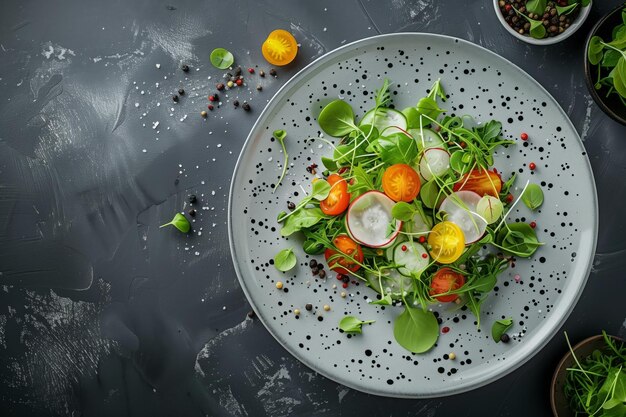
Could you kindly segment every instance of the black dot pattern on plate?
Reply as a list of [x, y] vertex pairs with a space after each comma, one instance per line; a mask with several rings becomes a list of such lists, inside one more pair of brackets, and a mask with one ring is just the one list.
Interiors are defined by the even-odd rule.
[[[537, 85], [504, 60], [470, 44], [449, 38], [423, 35], [400, 35], [381, 39], [380, 43], [366, 41], [327, 59], [321, 68], [310, 70], [284, 90], [270, 106], [251, 135], [239, 163], [231, 208], [235, 253], [247, 293], [276, 338], [307, 365], [346, 385], [382, 395], [415, 397], [436, 395], [458, 389], [467, 389], [497, 367], [496, 376], [530, 354], [524, 346], [546, 336], [546, 325], [557, 322], [571, 306], [571, 294], [579, 291], [594, 240], [595, 199], [586, 155], [577, 135], [556, 103]], [[306, 169], [316, 163], [319, 176], [323, 168], [320, 158], [332, 152], [327, 144], [318, 139], [322, 134], [315, 119], [325, 104], [340, 97], [351, 104], [359, 118], [373, 105], [373, 96], [385, 77], [390, 79], [394, 107], [405, 108], [427, 94], [432, 83], [440, 78], [449, 99], [441, 105], [451, 114], [472, 116], [478, 121], [501, 120], [505, 137], [517, 140], [518, 144], [497, 150], [495, 166], [505, 179], [517, 173], [517, 181], [511, 192], [517, 198], [527, 180], [539, 184], [545, 192], [545, 203], [533, 213], [520, 202], [509, 216], [510, 221], [535, 222], [538, 238], [546, 244], [530, 259], [516, 259], [513, 266], [499, 276], [497, 287], [482, 306], [481, 328], [466, 307], [433, 304], [442, 331], [436, 346], [426, 354], [411, 354], [398, 345], [393, 338], [393, 321], [402, 309], [368, 305], [378, 295], [364, 285], [351, 284], [345, 289], [328, 270], [325, 279], [312, 275], [309, 262], [313, 257], [323, 264], [323, 256], [312, 257], [301, 251], [302, 236], [281, 237], [276, 217], [280, 211], [288, 211], [288, 202], [297, 203], [309, 188], [314, 175]], [[490, 334], [492, 321], [507, 317], [515, 319], [509, 344], [494, 344]], [[294, 247], [299, 264], [289, 272], [281, 273], [272, 266], [274, 254], [285, 247]], [[282, 171], [283, 153], [270, 132], [284, 128], [288, 133], [286, 141], [290, 159], [288, 174], [275, 193], [273, 189]], [[337, 322], [345, 315], [354, 315], [364, 320], [377, 320], [373, 325], [365, 325], [361, 336], [340, 333]], [[530, 137], [526, 142], [518, 139], [523, 131]], [[277, 280], [283, 283], [282, 291], [276, 288]]]

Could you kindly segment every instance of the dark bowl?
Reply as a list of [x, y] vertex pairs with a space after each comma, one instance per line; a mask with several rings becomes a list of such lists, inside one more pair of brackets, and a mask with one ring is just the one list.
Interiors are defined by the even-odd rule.
[[585, 75], [586, 83], [591, 95], [596, 103], [605, 113], [615, 120], [623, 125], [626, 125], [626, 107], [617, 96], [616, 92], [606, 97], [607, 90], [605, 86], [600, 90], [595, 90], [595, 84], [598, 78], [598, 67], [590, 64], [587, 58], [587, 52], [591, 38], [597, 35], [601, 37], [606, 41], [611, 39], [613, 28], [622, 23], [621, 10], [625, 7], [625, 3], [620, 5], [603, 17], [593, 28], [587, 39], [584, 50]]
[[[569, 350], [566, 355], [561, 359], [553, 375], [551, 386], [550, 399], [552, 411], [555, 417], [575, 417], [575, 413], [571, 409], [568, 401], [564, 394], [564, 388], [567, 375], [567, 368], [572, 367], [575, 363], [574, 358]], [[603, 350], [608, 349], [605, 343], [602, 334], [585, 339], [573, 347], [576, 357], [580, 360], [590, 355], [595, 350]], [[615, 336], [608, 336], [614, 340], [623, 343], [623, 340]]]

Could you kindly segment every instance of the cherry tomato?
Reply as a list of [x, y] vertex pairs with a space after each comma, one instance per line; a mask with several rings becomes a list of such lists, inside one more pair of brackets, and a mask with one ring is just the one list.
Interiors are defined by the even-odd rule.
[[449, 221], [444, 221], [435, 225], [429, 234], [428, 239], [428, 243], [431, 247], [430, 254], [435, 261], [444, 264], [449, 264], [457, 260], [463, 252], [465, 247], [465, 238], [462, 230], [455, 224]]
[[452, 269], [445, 267], [438, 270], [433, 277], [430, 286], [429, 294], [441, 302], [453, 302], [460, 296], [457, 294], [450, 294], [438, 296], [438, 294], [443, 294], [461, 288], [465, 283], [465, 277], [461, 274], [452, 270]]
[[340, 175], [332, 174], [327, 179], [327, 180], [331, 187], [328, 197], [320, 202], [320, 207], [323, 213], [332, 216], [341, 214], [346, 210], [350, 202], [350, 195], [347, 191], [347, 182]]
[[286, 65], [294, 60], [298, 51], [298, 46], [296, 40], [292, 34], [282, 29], [278, 29], [271, 32], [262, 45], [262, 53], [264, 57], [270, 64], [280, 66]]
[[500, 177], [496, 172], [480, 169], [473, 170], [458, 181], [453, 187], [454, 191], [464, 190], [476, 192], [478, 194], [482, 197], [487, 194], [498, 198], [502, 187], [502, 181]]
[[421, 185], [418, 173], [410, 166], [406, 164], [395, 164], [386, 169], [383, 175], [382, 184], [385, 194], [393, 200], [397, 202], [401, 201], [410, 202], [416, 198], [419, 192]]
[[[330, 269], [335, 272], [348, 275], [351, 272], [355, 272], [360, 268], [359, 264], [363, 262], [364, 256], [360, 245], [354, 241], [347, 235], [338, 235], [333, 241], [333, 245], [340, 251], [336, 251], [332, 249], [326, 249], [325, 254], [325, 258]], [[354, 260], [347, 257], [335, 257], [339, 253], [351, 256]], [[340, 267], [332, 267], [336, 264], [340, 264]], [[332, 256], [334, 258], [329, 261]], [[360, 262], [355, 264], [355, 261]]]

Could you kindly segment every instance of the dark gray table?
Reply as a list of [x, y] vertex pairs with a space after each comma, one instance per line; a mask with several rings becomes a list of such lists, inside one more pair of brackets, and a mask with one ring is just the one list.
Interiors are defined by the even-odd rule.
[[[4, 2], [0, 16], [0, 384], [0, 413], [4, 416], [82, 415], [89, 416], [336, 416], [340, 415], [403, 416], [549, 416], [548, 389], [553, 368], [566, 347], [561, 334], [524, 366], [498, 382], [464, 395], [421, 402], [372, 397], [340, 386], [300, 364], [281, 348], [258, 321], [245, 318], [249, 308], [231, 266], [226, 227], [227, 192], [235, 160], [254, 120], [273, 93], [300, 68], [331, 49], [360, 38], [395, 31], [423, 31], [457, 36], [487, 47], [524, 68], [553, 94], [572, 119], [587, 147], [597, 182], [601, 216], [598, 249], [588, 287], [564, 328], [574, 341], [603, 330], [625, 335], [626, 253], [624, 206], [626, 202], [626, 129], [606, 117], [591, 100], [583, 81], [583, 43], [593, 21], [620, 2], [597, 2], [587, 23], [575, 36], [554, 47], [532, 47], [509, 36], [497, 21], [490, 1], [427, 0], [357, 1], [98, 1], [70, 1]], [[206, 122], [199, 115], [221, 72], [211, 67], [207, 55], [217, 46], [229, 48], [243, 67], [257, 65], [268, 70], [260, 54], [260, 44], [270, 30], [280, 27], [290, 30], [302, 44], [296, 62], [273, 79], [247, 76], [250, 87], [235, 90], [234, 95], [251, 103], [252, 113], [226, 106], [210, 113]], [[190, 192], [200, 199], [192, 236], [157, 227], [183, 208]], [[170, 98], [181, 86], [187, 93], [177, 105]], [[183, 62], [192, 68], [187, 75], [178, 69]], [[261, 93], [254, 88], [259, 81], [264, 86]]]

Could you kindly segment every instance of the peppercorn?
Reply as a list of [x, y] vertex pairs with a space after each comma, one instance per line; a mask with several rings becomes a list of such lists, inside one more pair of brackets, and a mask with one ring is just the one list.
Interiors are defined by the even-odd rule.
[[206, 118], [208, 114], [207, 113], [207, 112], [203, 110], [203, 111], [200, 112], [201, 117]]
[[239, 107], [239, 103], [240, 104], [238, 100], [235, 100], [233, 103], [234, 107]]
[[537, 225], [536, 222], [532, 221], [533, 222], [529, 222], [531, 223], [529, 224], [531, 228], [534, 228], [532, 229], [536, 228]]
[[235, 76], [240, 76], [242, 73], [242, 69], [239, 65], [235, 70]]
[[259, 71], [259, 76], [263, 77], [265, 76], [265, 72], [262, 70]]
[[451, 360], [455, 360], [456, 358], [456, 354], [453, 352], [452, 352], [448, 354], [448, 358]]
[[212, 111], [214, 108], [214, 106], [210, 104], [207, 106], [208, 109]]
[[283, 283], [281, 281], [277, 281], [275, 285], [277, 289], [282, 289], [283, 287]]
[[309, 262], [309, 267], [312, 268], [318, 266], [318, 262], [315, 259], [311, 259]]
[[217, 90], [220, 91], [224, 89], [225, 87], [226, 86], [222, 83], [217, 83], [216, 86]]
[[288, 201], [287, 204], [288, 209], [290, 210], [294, 210], [296, 206], [294, 202]]
[[345, 283], [349, 283], [350, 281], [350, 280], [349, 276], [345, 275], [342, 276], [342, 281]]
[[534, 170], [536, 169], [536, 164], [533, 162], [532, 161], [529, 165], [529, 169]]
[[183, 95], [185, 94], [185, 90], [181, 88], [179, 89], [178, 90], [178, 94], [182, 96]]
[[298, 309], [294, 309], [294, 313], [296, 316], [300, 315], [300, 310]]
[[174, 102], [178, 102], [179, 100], [179, 99], [178, 95], [174, 95], [172, 98], [172, 99]]
[[347, 288], [348, 287], [348, 283], [346, 282], [345, 281], [342, 285], [343, 288]]
[[242, 107], [245, 111], [249, 111], [251, 110], [251, 106], [248, 104], [250, 103], [244, 102], [242, 106]]
[[191, 204], [193, 204], [197, 202], [197, 196], [194, 194], [190, 194], [188, 197], [188, 202]]
[[317, 268], [319, 269], [319, 274], [318, 272], [319, 278], [323, 279], [326, 278], [326, 272], [322, 269]]
[[188, 215], [191, 217], [195, 217], [196, 213], [196, 210], [195, 209], [191, 209], [188, 211]]
[[330, 311], [330, 309], [331, 309], [329, 305], [324, 305], [323, 307], [324, 311]]
[[243, 80], [241, 79], [237, 79], [235, 82], [236, 85], [238, 86], [242, 86], [243, 84]]
[[347, 294], [345, 293], [347, 292], [341, 292], [340, 295], [342, 298], [345, 298]]
[[275, 77], [276, 75], [277, 77], [277, 71], [273, 68], [271, 68], [269, 74], [270, 72], [270, 75]]
[[218, 100], [218, 95], [216, 94], [211, 94], [213, 95], [209, 95], [208, 98], [209, 101], [214, 102]]
[[184, 64], [181, 66], [181, 70], [184, 72], [189, 72], [190, 69], [188, 65]]
[[262, 87], [259, 83], [256, 87], [256, 88], [258, 91], [262, 91]]
[[305, 309], [308, 311], [311, 311], [313, 307], [312, 304], [308, 303], [305, 305]]
[[252, 69], [251, 67], [246, 70], [251, 74], [254, 74], [255, 71], [253, 67]]
[[311, 271], [314, 276], [319, 274], [319, 269], [317, 267], [313, 267], [312, 269], [311, 267]]
[[506, 334], [502, 334], [500, 338], [501, 342], [506, 343], [507, 343], [511, 340], [510, 339], [509, 335], [505, 333]]
[[228, 87], [231, 88], [235, 85], [234, 84], [232, 81], [228, 81], [227, 84]]
[[251, 312], [250, 310], [247, 314], [247, 317], [252, 318], [254, 318], [256, 316], [255, 312], [251, 310]]
[[526, 133], [521, 133], [520, 138], [525, 141], [528, 140], [528, 134]]

